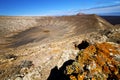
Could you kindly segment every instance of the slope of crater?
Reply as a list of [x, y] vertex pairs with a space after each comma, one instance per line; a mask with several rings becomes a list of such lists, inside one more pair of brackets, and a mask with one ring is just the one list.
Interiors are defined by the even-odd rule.
[[[1, 37], [3, 33], [4, 34], [5, 34], [4, 36], [10, 37], [12, 39], [13, 43], [11, 43], [9, 47], [18, 47], [29, 43], [33, 43], [39, 42], [39, 44], [48, 42], [49, 41], [64, 39], [69, 37], [76, 36], [83, 34], [85, 34], [91, 32], [95, 32], [102, 29], [102, 30], [111, 28], [113, 26], [105, 20], [100, 17], [99, 17], [95, 15], [75, 15], [73, 16], [68, 16], [50, 17], [0, 17], [1, 18], [0, 22], [1, 26], [0, 25]], [[10, 36], [11, 35], [13, 36]]]

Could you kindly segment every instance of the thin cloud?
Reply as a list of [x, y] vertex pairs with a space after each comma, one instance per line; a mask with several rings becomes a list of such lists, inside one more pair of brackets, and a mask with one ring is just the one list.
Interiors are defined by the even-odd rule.
[[120, 1], [116, 1], [113, 3], [120, 4]]
[[96, 5], [99, 6], [111, 5], [115, 5], [120, 4], [120, 0], [103, 0], [96, 2]]
[[109, 13], [113, 13], [118, 12], [116, 13], [120, 12], [120, 5], [114, 5], [110, 6], [98, 7], [89, 9], [81, 10], [80, 11], [84, 13], [92, 14], [96, 14]]
[[59, 16], [66, 15], [70, 15], [77, 14], [72, 10], [52, 10], [48, 11], [45, 13], [39, 15], [46, 16]]

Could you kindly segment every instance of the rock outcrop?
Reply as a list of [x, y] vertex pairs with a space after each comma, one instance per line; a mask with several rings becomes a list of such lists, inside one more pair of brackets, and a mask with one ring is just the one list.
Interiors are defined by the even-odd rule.
[[86, 48], [87, 49], [81, 50], [78, 54], [78, 55], [75, 60], [71, 65], [66, 66], [65, 74], [68, 76], [69, 76], [70, 80], [90, 80], [88, 79], [95, 80], [119, 80], [120, 78], [120, 50], [119, 52], [120, 48], [120, 45], [113, 43], [98, 43], [91, 45]]

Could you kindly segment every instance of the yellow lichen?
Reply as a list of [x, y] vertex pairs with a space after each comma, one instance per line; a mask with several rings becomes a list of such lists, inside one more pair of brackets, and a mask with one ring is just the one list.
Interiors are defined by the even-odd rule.
[[[87, 75], [88, 79], [92, 77], [92, 80], [102, 80], [100, 79], [106, 80], [108, 78], [109, 80], [110, 76], [108, 75], [113, 75], [117, 77], [117, 79], [120, 79], [119, 76], [120, 78], [119, 72], [119, 68], [117, 67], [120, 62], [115, 60], [114, 56], [117, 54], [117, 55], [119, 54], [120, 56], [119, 50], [118, 52], [118, 48], [112, 44], [108, 43], [96, 43], [98, 44], [88, 46], [87, 48], [82, 51], [79, 51], [82, 53], [78, 54], [78, 55], [75, 61], [72, 65], [67, 66], [66, 71], [69, 72], [69, 75], [74, 73], [78, 76], [72, 76], [74, 75], [70, 76], [70, 79], [73, 80], [83, 80]], [[112, 57], [111, 55], [112, 52]]]

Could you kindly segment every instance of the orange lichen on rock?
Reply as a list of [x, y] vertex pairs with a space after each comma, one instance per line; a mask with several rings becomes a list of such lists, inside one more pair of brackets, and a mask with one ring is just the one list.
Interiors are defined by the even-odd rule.
[[70, 78], [70, 80], [77, 80], [75, 76], [71, 75]]
[[84, 79], [84, 75], [82, 75], [78, 74], [77, 79], [79, 80], [83, 80]]
[[[113, 79], [117, 80], [120, 79], [120, 53], [118, 49], [119, 49], [119, 46], [116, 47], [116, 45], [112, 43], [96, 43], [96, 44], [88, 46], [87, 48], [81, 51], [80, 52], [77, 57], [75, 61], [76, 62], [73, 62], [70, 66], [69, 64], [66, 68], [66, 75], [70, 76], [70, 80], [82, 80], [86, 79], [97, 80], [106, 80]], [[69, 74], [67, 73], [70, 72]], [[76, 64], [78, 65], [75, 65]], [[73, 75], [74, 74], [76, 75]]]

